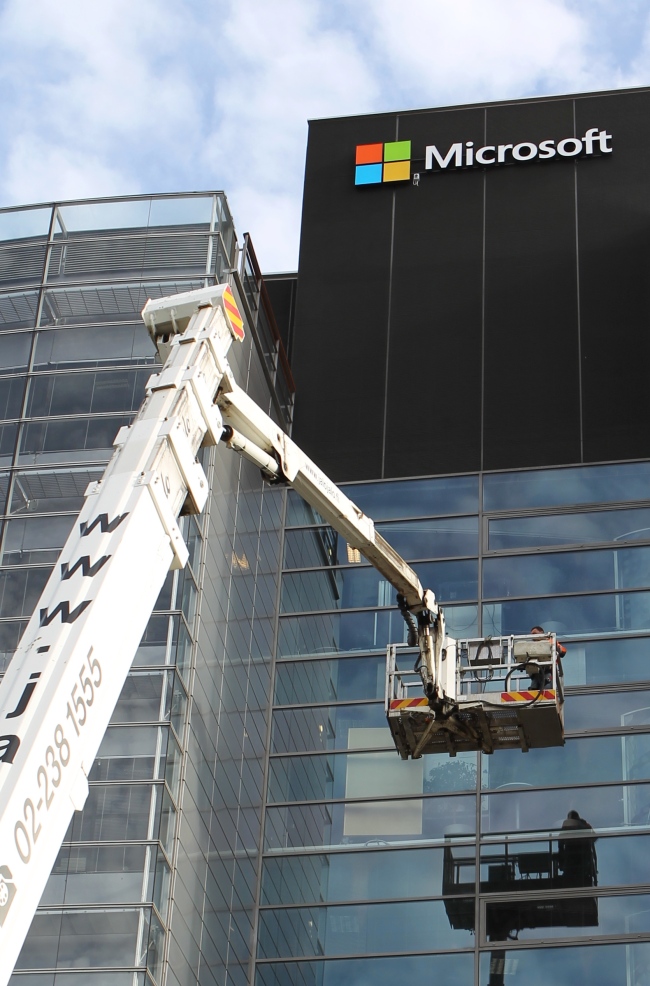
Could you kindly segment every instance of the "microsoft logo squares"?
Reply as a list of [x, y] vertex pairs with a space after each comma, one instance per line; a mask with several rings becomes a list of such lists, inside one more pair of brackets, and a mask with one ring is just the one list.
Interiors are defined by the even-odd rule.
[[356, 156], [355, 185], [364, 185], [388, 182], [410, 180], [411, 140], [393, 142], [357, 145]]

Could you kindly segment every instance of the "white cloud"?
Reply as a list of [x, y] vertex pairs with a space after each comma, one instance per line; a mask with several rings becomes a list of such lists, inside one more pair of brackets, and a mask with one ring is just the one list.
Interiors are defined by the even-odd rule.
[[83, 0], [6, 0], [0, 10], [0, 94], [4, 122], [0, 137], [0, 204], [108, 194], [222, 188], [228, 193], [239, 232], [250, 230], [264, 269], [292, 268], [296, 265], [307, 121], [314, 118], [647, 83], [650, 60], [650, 13], [644, 0], [534, 0], [399, 0], [223, 0], [105, 0], [95, 5]]

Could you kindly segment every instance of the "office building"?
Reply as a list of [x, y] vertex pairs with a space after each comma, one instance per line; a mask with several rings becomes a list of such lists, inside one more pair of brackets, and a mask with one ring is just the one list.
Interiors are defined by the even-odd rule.
[[[93, 771], [89, 807], [74, 821], [11, 986], [244, 984], [255, 986], [387, 986], [412, 980], [456, 986], [535, 986], [588, 982], [593, 986], [644, 986], [650, 975], [650, 757], [650, 411], [646, 400], [649, 240], [650, 88], [320, 121], [310, 124], [298, 277], [260, 279], [247, 239], [238, 260], [224, 196], [157, 197], [116, 202], [65, 204], [40, 210], [8, 211], [2, 352], [7, 350], [5, 470], [8, 490], [2, 564], [6, 603], [0, 614], [9, 653], [88, 480], [107, 458], [113, 433], [134, 409], [154, 356], [136, 315], [146, 298], [229, 276], [254, 332], [235, 369], [254, 397], [291, 425], [290, 377], [267, 302], [270, 295], [297, 384], [293, 433], [299, 444], [359, 503], [445, 606], [450, 632], [460, 636], [523, 633], [539, 623], [565, 642], [566, 746], [400, 761], [392, 747], [383, 710], [386, 642], [404, 642], [404, 625], [389, 587], [293, 493], [262, 486], [254, 469], [220, 449], [206, 463], [215, 473], [208, 515], [192, 527], [192, 569], [169, 579]], [[570, 837], [573, 812], [594, 828]]]
[[[191, 555], [188, 567], [167, 577], [91, 774], [87, 807], [75, 815], [11, 980], [20, 986], [137, 986], [148, 983], [246, 982], [254, 917], [268, 694], [272, 653], [282, 494], [263, 487], [259, 472], [232, 454], [206, 449], [202, 458], [215, 492], [204, 515], [182, 520]], [[287, 428], [290, 423], [290, 382], [279, 363], [282, 357], [250, 240], [237, 241], [224, 194], [217, 193], [58, 204], [0, 212], [0, 279], [2, 431], [1, 464], [3, 534], [0, 570], [0, 627], [3, 671], [79, 510], [86, 487], [103, 473], [118, 428], [130, 421], [142, 400], [147, 379], [157, 370], [157, 356], [139, 314], [146, 300], [229, 279], [246, 320], [247, 339], [231, 351], [231, 362], [241, 384]]]
[[[397, 761], [383, 721], [383, 651], [386, 639], [402, 640], [404, 631], [385, 582], [289, 494], [269, 780], [257, 974], [263, 986], [413, 982], [484, 986], [588, 982], [592, 986], [642, 986], [650, 975], [650, 875], [646, 865], [649, 827], [650, 623], [650, 412], [647, 398], [650, 240], [647, 226], [650, 89], [318, 121], [310, 124], [295, 318], [288, 340], [297, 389], [294, 437], [369, 514], [445, 605], [450, 631], [457, 636], [526, 633], [538, 623], [564, 640], [567, 738], [565, 747]], [[572, 841], [565, 836], [575, 811], [595, 829]]]

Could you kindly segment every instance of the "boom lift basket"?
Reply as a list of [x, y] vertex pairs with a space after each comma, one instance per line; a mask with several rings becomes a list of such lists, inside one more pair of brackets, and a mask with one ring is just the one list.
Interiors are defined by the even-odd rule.
[[[451, 712], [442, 714], [433, 710], [429, 699], [423, 694], [422, 681], [417, 665], [406, 668], [409, 661], [417, 659], [417, 653], [397, 645], [389, 645], [387, 653], [385, 711], [396, 748], [402, 759], [416, 759], [426, 753], [446, 753], [453, 756], [459, 751], [482, 751], [488, 753], [501, 749], [519, 749], [526, 753], [530, 749], [564, 745], [562, 665], [558, 658], [556, 635], [542, 635], [530, 635], [478, 638], [454, 641], [448, 638], [444, 661], [455, 661], [455, 693]], [[450, 667], [447, 671], [447, 681], [452, 675]]]

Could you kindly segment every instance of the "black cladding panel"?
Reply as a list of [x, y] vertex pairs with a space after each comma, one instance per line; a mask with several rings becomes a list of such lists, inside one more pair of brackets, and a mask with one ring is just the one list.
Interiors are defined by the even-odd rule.
[[[473, 471], [480, 468], [481, 367], [481, 296], [483, 216], [483, 173], [478, 170], [423, 173], [419, 184], [402, 187], [396, 195], [390, 320], [385, 457], [385, 475], [389, 477], [428, 473]], [[444, 156], [453, 143], [474, 139], [479, 146], [483, 139], [485, 114], [481, 108], [462, 111], [414, 114], [400, 118], [398, 132], [420, 149], [433, 143]]]
[[[575, 462], [580, 460], [579, 358], [575, 197], [575, 165], [572, 159], [557, 158], [524, 162], [486, 170], [485, 272], [484, 469], [496, 469]], [[572, 99], [525, 105], [491, 107], [487, 113], [487, 143], [493, 145], [526, 141], [536, 144], [545, 139], [561, 140], [573, 136], [573, 103]]]
[[584, 133], [589, 126], [605, 129], [611, 136], [612, 153], [582, 164], [577, 180], [580, 251], [580, 295], [582, 335], [584, 447], [585, 461], [647, 457], [650, 453], [650, 402], [648, 398], [650, 361], [650, 96], [647, 90], [581, 99], [576, 102], [577, 132]]
[[334, 480], [375, 478], [381, 476], [393, 195], [392, 189], [383, 186], [354, 188], [355, 145], [395, 140], [395, 117], [381, 116], [319, 122], [310, 125], [304, 196], [295, 331], [292, 365], [296, 386], [295, 439]]
[[[650, 402], [646, 398], [650, 345], [650, 89], [316, 122], [310, 125], [293, 358], [297, 390], [295, 438], [337, 481], [648, 457], [650, 453]], [[581, 137], [592, 127], [611, 133], [612, 153], [514, 163], [498, 167], [467, 167], [424, 174], [424, 147], [434, 142], [443, 155], [454, 142], [495, 145]], [[422, 172], [421, 180], [354, 188], [354, 145], [398, 139], [413, 141], [412, 170]]]

